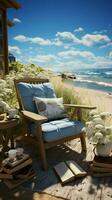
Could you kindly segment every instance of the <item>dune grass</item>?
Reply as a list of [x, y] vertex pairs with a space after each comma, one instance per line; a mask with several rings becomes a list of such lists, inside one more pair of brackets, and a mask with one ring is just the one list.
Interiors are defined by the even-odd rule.
[[[52, 79], [51, 77], [51, 82], [53, 83], [57, 97], [63, 97], [63, 103], [66, 104], [82, 104], [81, 98], [79, 96], [77, 90], [76, 92], [74, 86], [69, 85], [63, 82], [60, 77], [53, 77]], [[83, 115], [83, 119], [85, 122], [88, 118], [88, 110], [84, 110]], [[73, 109], [69, 108], [66, 108], [68, 113], [70, 114], [68, 115], [72, 115]], [[75, 116], [74, 117], [75, 119]]]
[[[54, 85], [56, 92], [57, 96], [59, 97], [63, 97], [64, 101], [64, 103], [73, 104], [79, 104], [91, 106], [96, 106], [97, 108], [97, 112], [99, 113], [104, 112], [108, 112], [112, 113], [112, 107], [111, 105], [112, 101], [112, 97], [108, 96], [106, 93], [95, 90], [90, 90], [90, 89], [74, 87], [75, 86], [70, 85], [65, 82], [62, 81], [60, 77], [52, 77], [51, 81]], [[89, 110], [84, 110], [83, 108], [83, 117], [84, 121], [87, 121], [88, 119]], [[71, 115], [71, 111], [69, 108], [68, 111]], [[112, 124], [112, 119], [111, 122], [110, 124]]]
[[63, 97], [64, 103], [76, 104], [80, 104], [80, 100], [77, 95], [77, 91], [76, 93], [73, 92], [74, 88], [73, 87], [66, 84], [61, 81], [61, 78], [55, 77], [56, 78], [51, 78], [51, 82], [53, 83], [56, 93], [57, 97]]

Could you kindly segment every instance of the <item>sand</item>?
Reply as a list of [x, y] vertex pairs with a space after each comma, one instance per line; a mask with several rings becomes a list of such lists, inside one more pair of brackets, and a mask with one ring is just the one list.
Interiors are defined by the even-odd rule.
[[67, 83], [63, 82], [62, 81], [60, 77], [56, 76], [57, 77], [52, 77], [52, 82], [55, 82], [53, 83], [59, 86], [59, 85], [61, 86], [62, 82], [65, 86], [65, 87], [69, 88], [70, 87], [74, 93], [76, 95], [80, 98], [81, 102], [81, 104], [88, 105], [90, 105], [97, 106], [97, 110], [100, 112], [112, 112], [112, 94], [107, 93], [109, 92], [104, 92], [96, 90], [84, 88], [78, 87], [76, 87]]
[[85, 104], [96, 105], [99, 111], [103, 111], [112, 112], [112, 94], [110, 95], [109, 93], [95, 90], [88, 89], [76, 87], [74, 87], [74, 90], [77, 91], [78, 94], [81, 99], [81, 102]]

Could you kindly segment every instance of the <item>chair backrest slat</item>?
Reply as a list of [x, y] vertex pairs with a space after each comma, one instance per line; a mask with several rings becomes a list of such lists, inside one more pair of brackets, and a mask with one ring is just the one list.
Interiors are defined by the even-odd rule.
[[20, 93], [18, 89], [17, 84], [21, 82], [25, 83], [34, 84], [38, 84], [45, 83], [49, 82], [49, 79], [45, 78], [47, 79], [43, 79], [39, 78], [41, 79], [37, 78], [23, 78], [19, 79], [14, 79], [15, 89], [16, 89], [17, 97], [20, 109], [23, 110], [24, 110], [24, 108], [21, 97]]

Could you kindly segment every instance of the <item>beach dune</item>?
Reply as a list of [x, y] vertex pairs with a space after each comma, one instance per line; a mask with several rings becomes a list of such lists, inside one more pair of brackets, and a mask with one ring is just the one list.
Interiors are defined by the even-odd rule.
[[112, 112], [112, 94], [107, 92], [104, 92], [96, 90], [86, 88], [76, 87], [73, 85], [71, 85], [65, 82], [62, 82], [61, 78], [59, 77], [52, 77], [51, 80], [53, 83], [61, 87], [61, 84], [65, 84], [64, 85], [67, 89], [72, 88], [72, 91], [76, 97], [80, 98], [81, 104], [88, 105], [97, 106], [97, 110], [100, 112]]
[[95, 90], [87, 89], [78, 87], [74, 87], [74, 89], [78, 94], [80, 98], [82, 103], [85, 104], [96, 105], [98, 110], [102, 112], [103, 111], [108, 112], [112, 112], [112, 95], [106, 92], [99, 91]]

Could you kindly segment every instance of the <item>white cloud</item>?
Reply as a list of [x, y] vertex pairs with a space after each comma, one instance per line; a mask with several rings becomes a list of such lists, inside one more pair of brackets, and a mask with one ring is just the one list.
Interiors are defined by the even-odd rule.
[[[20, 60], [25, 63], [32, 63], [37, 64], [43, 67], [48, 69], [49, 68], [55, 71], [71, 71], [76, 69], [89, 68], [96, 68], [100, 67], [101, 68], [108, 67], [112, 66], [112, 52], [107, 56], [103, 57], [99, 56], [95, 56], [92, 52], [86, 51], [74, 51], [70, 50], [72, 51], [60, 52], [56, 55], [52, 54], [37, 54], [33, 55], [29, 53], [29, 55], [27, 54], [23, 56], [22, 53], [19, 57]], [[79, 58], [79, 57], [76, 56], [80, 56], [85, 59], [84, 60]], [[69, 59], [68, 60], [66, 56], [68, 56]]]
[[92, 67], [94, 68], [98, 68], [98, 67], [102, 68], [111, 67], [112, 65], [112, 61], [111, 60], [107, 60], [101, 61], [103, 60], [99, 60], [93, 64]]
[[56, 38], [57, 37], [61, 40], [65, 42], [72, 42], [78, 44], [80, 43], [80, 41], [75, 35], [70, 32], [57, 32], [56, 34]]
[[112, 42], [110, 42], [106, 44], [99, 47], [100, 48], [102, 49], [103, 48], [111, 47], [112, 46]]
[[12, 53], [21, 54], [21, 51], [19, 47], [15, 46], [9, 46], [9, 51]]
[[38, 44], [43, 46], [50, 45], [52, 44], [50, 40], [48, 39], [44, 39], [40, 37], [32, 37], [34, 38], [29, 38], [28, 40], [35, 44]]
[[97, 56], [95, 59], [93, 64], [92, 65], [93, 68], [98, 68], [98, 67], [102, 68], [107, 67], [111, 67], [112, 65], [112, 61], [110, 55], [108, 56], [103, 57], [101, 56]]
[[71, 46], [78, 45], [82, 45], [90, 47], [96, 45], [102, 45], [102, 49], [104, 46], [104, 45], [108, 45], [109, 47], [110, 43], [112, 43], [110, 39], [107, 35], [97, 34], [87, 34], [85, 35], [81, 38], [76, 37], [73, 33], [69, 32], [57, 32], [56, 34], [56, 38], [52, 39], [45, 39], [41, 37], [30, 37], [23, 35], [18, 35], [14, 37], [14, 39], [20, 42], [28, 42], [39, 45], [44, 46], [49, 46], [53, 45], [58, 46], [63, 46], [65, 48], [69, 48]]
[[[87, 34], [83, 36], [81, 37], [83, 38], [80, 38], [76, 37], [73, 33], [69, 32], [57, 32], [56, 37], [59, 38], [60, 41], [63, 41], [63, 44], [64, 42], [66, 47], [66, 44], [70, 46], [70, 45], [73, 46], [74, 44], [78, 44], [90, 47], [96, 45], [101, 45], [106, 44], [111, 42], [110, 38], [106, 35], [100, 34]], [[80, 26], [79, 28], [81, 28]]]
[[78, 28], [73, 31], [76, 32], [81, 32], [85, 30], [81, 27], [78, 27]]
[[29, 58], [26, 54], [26, 56], [23, 60], [25, 61], [23, 62], [29, 63], [33, 63], [43, 67], [47, 69], [49, 68], [50, 69], [56, 71], [58, 67], [59, 63], [59, 61], [58, 57], [52, 54], [45, 54], [43, 55], [40, 54], [36, 55], [32, 55], [34, 56], [30, 55]]
[[21, 23], [21, 20], [17, 18], [13, 18], [13, 22], [15, 23], [18, 22], [16, 23]]
[[44, 45], [42, 46], [46, 45], [45, 46], [47, 45], [51, 45], [51, 41], [47, 39], [44, 39], [40, 37], [29, 37], [22, 35], [17, 35], [19, 36], [15, 36], [14, 39], [20, 42], [28, 42], [28, 41], [35, 44]]
[[28, 60], [29, 62], [42, 63], [40, 64], [49, 63], [55, 61], [56, 57], [55, 55], [49, 54], [47, 55], [37, 55], [29, 58]]
[[73, 71], [77, 69], [89, 68], [90, 67], [91, 69], [91, 64], [85, 63], [81, 61], [77, 60], [73, 61], [75, 60], [70, 60], [72, 61], [65, 61], [67, 62], [63, 61], [61, 62], [55, 67], [57, 67], [57, 71], [70, 71], [68, 72]]
[[86, 46], [93, 46], [94, 44], [98, 44], [101, 43], [99, 44], [106, 43], [107, 43], [111, 41], [109, 37], [107, 35], [95, 34], [87, 34], [83, 36], [81, 40], [82, 40], [82, 44], [84, 44]]
[[41, 37], [29, 37], [22, 35], [18, 35], [14, 37], [14, 39], [20, 42], [31, 42], [31, 43], [43, 46], [51, 46], [49, 45], [62, 46], [63, 45], [62, 41], [61, 41], [57, 38], [56, 38], [53, 40], [45, 39]]
[[98, 34], [107, 33], [108, 32], [105, 28], [104, 30], [96, 31], [93, 32], [93, 34]]
[[69, 50], [67, 51], [63, 51], [58, 53], [58, 56], [68, 59], [71, 59], [71, 57], [79, 56], [83, 58], [86, 58], [88, 60], [94, 60], [95, 59], [95, 55], [91, 52], [87, 51], [81, 51], [73, 50]]
[[53, 42], [52, 40], [52, 45], [58, 46], [62, 46], [63, 44], [62, 40], [61, 42], [57, 37], [56, 40], [55, 38]]
[[[109, 53], [109, 56], [104, 56], [106, 57], [100, 56], [95, 56], [92, 52], [86, 51], [75, 51], [69, 50], [71, 51], [66, 51], [60, 52], [59, 51], [58, 56], [60, 56], [61, 60], [60, 68], [63, 67], [61, 68], [66, 68], [66, 70], [70, 70], [80, 68], [80, 69], [83, 68], [96, 68], [101, 67], [99, 68], [108, 67], [112, 66], [112, 52]], [[76, 56], [79, 56], [83, 58], [85, 59], [83, 60], [81, 59]], [[58, 65], [57, 67], [59, 67]], [[64, 60], [65, 59], [67, 60]]]
[[61, 60], [63, 61], [58, 65], [57, 64], [57, 69], [58, 67], [60, 71], [61, 70], [64, 71], [62, 70], [71, 71], [77, 69], [92, 68], [101, 68], [108, 67], [112, 66], [112, 61], [108, 59], [101, 57], [96, 57], [96, 60], [94, 62], [90, 63], [86, 62], [86, 61], [84, 62], [78, 59], [72, 60], [73, 59], [66, 61]]
[[28, 37], [27, 37], [23, 35], [18, 35], [14, 37], [14, 40], [16, 40], [20, 42], [27, 42], [29, 40]]

